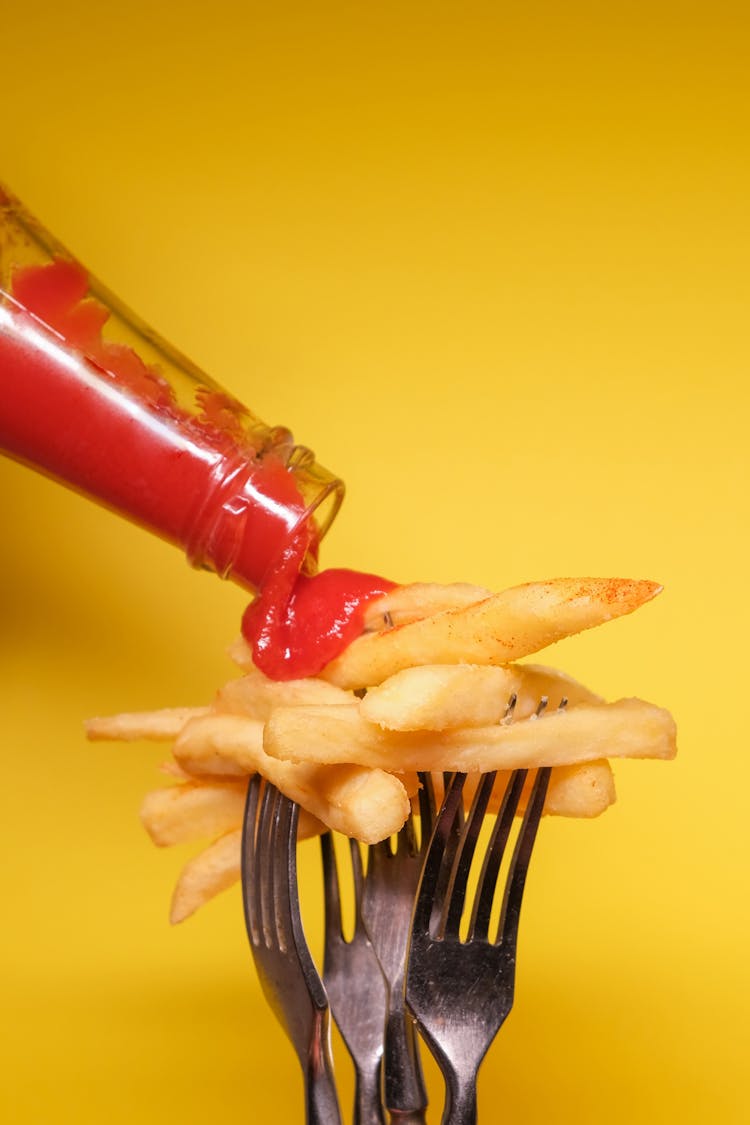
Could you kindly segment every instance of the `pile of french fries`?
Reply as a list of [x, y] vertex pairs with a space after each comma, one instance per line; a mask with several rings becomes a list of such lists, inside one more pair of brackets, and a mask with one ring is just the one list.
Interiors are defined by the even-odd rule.
[[544, 812], [563, 816], [595, 817], [616, 799], [609, 758], [630, 757], [672, 758], [676, 751], [674, 720], [667, 711], [636, 698], [609, 703], [560, 671], [518, 661], [567, 636], [631, 612], [660, 592], [657, 583], [619, 579], [559, 579], [516, 586], [497, 594], [471, 585], [416, 584], [397, 588], [368, 606], [364, 633], [316, 677], [287, 681], [270, 681], [253, 664], [250, 649], [241, 639], [229, 651], [243, 674], [223, 686], [208, 707], [172, 709], [91, 719], [86, 725], [89, 739], [172, 741], [172, 758], [163, 766], [172, 783], [146, 795], [140, 817], [153, 842], [160, 846], [211, 840], [181, 871], [173, 897], [170, 918], [175, 924], [239, 879], [241, 829], [248, 778], [258, 771], [301, 807], [300, 836], [310, 836], [330, 828], [369, 844], [382, 840], [401, 829], [418, 789], [417, 771], [463, 771], [469, 773], [468, 799], [481, 772], [553, 766]]

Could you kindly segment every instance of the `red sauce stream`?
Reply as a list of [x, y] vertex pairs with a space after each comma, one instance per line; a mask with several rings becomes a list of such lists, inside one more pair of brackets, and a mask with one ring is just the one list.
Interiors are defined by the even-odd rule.
[[195, 565], [208, 562], [222, 574], [259, 593], [243, 617], [243, 634], [252, 646], [256, 664], [271, 678], [286, 679], [316, 674], [361, 631], [365, 604], [395, 586], [385, 579], [346, 570], [330, 570], [311, 577], [299, 574], [306, 557], [317, 557], [317, 542], [312, 521], [301, 521], [306, 508], [292, 473], [272, 451], [259, 459], [247, 445], [231, 399], [217, 391], [205, 387], [194, 415], [178, 406], [171, 385], [128, 346], [101, 338], [109, 310], [89, 295], [88, 275], [78, 263], [58, 258], [48, 265], [27, 267], [14, 273], [9, 298], [0, 302], [0, 448], [107, 505], [184, 548]]

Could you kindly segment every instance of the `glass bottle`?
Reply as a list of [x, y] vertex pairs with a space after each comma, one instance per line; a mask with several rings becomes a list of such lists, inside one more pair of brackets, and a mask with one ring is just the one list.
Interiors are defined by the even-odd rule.
[[89, 496], [182, 548], [193, 566], [210, 569], [253, 590], [263, 587], [277, 571], [315, 573], [319, 542], [333, 520], [343, 497], [343, 483], [318, 464], [311, 450], [296, 444], [289, 430], [265, 424], [141, 322], [93, 277], [0, 185], [0, 450]]

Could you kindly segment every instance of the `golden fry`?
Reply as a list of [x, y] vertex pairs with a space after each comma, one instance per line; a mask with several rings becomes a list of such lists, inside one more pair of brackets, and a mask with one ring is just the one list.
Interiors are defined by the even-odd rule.
[[398, 587], [369, 604], [365, 611], [364, 626], [366, 631], [377, 631], [418, 620], [444, 611], [462, 608], [487, 598], [493, 593], [485, 588], [465, 583], [442, 584], [432, 583], [414, 583]]
[[182, 707], [142, 712], [122, 713], [110, 716], [96, 717], [87, 720], [84, 725], [87, 738], [92, 741], [101, 740], [133, 741], [142, 739], [156, 741], [169, 741], [177, 737], [180, 731], [192, 718], [206, 714], [208, 709], [204, 707]]
[[215, 712], [242, 715], [263, 721], [268, 718], [275, 707], [283, 705], [352, 703], [354, 699], [353, 694], [323, 680], [312, 678], [281, 681], [271, 680], [253, 666], [244, 676], [230, 681], [218, 691], [211, 709]]
[[565, 698], [571, 706], [581, 702], [599, 701], [599, 697], [571, 678], [554, 670], [535, 665], [490, 666], [457, 664], [453, 665], [426, 665], [404, 669], [368, 691], [358, 706], [362, 717], [386, 729], [398, 731], [430, 730], [438, 731], [466, 726], [482, 726], [499, 722], [504, 716], [511, 696], [516, 696], [513, 714], [516, 721], [534, 713], [541, 698], [546, 696], [554, 708]]
[[176, 924], [186, 919], [209, 900], [237, 882], [240, 878], [241, 846], [242, 832], [239, 828], [223, 836], [186, 863], [179, 876], [173, 894], [170, 912], [170, 923]]
[[635, 698], [614, 703], [582, 703], [568, 711], [559, 711], [515, 723], [435, 732], [387, 732], [363, 719], [356, 706], [279, 708], [265, 725], [264, 746], [269, 755], [287, 761], [329, 763], [344, 762], [388, 770], [416, 770], [423, 769], [471, 772], [571, 764], [608, 757], [637, 757], [672, 758], [676, 752], [674, 720], [667, 711]]
[[566, 578], [517, 586], [461, 609], [447, 611], [382, 632], [363, 634], [323, 670], [322, 677], [346, 689], [368, 688], [381, 683], [396, 672], [416, 665], [469, 663], [496, 665], [507, 664], [539, 650], [565, 637], [631, 612], [655, 596], [662, 588], [655, 582], [626, 579]]
[[146, 794], [140, 809], [141, 822], [152, 840], [158, 846], [169, 846], [201, 839], [211, 839], [242, 826], [247, 789], [247, 779], [235, 781], [188, 782], [158, 789]]
[[243, 636], [240, 635], [227, 647], [226, 652], [234, 664], [244, 672], [253, 670], [255, 666], [253, 660], [252, 649]]
[[[601, 815], [616, 799], [615, 785], [611, 766], [606, 760], [563, 766], [552, 767], [543, 814], [577, 818], [591, 818]], [[498, 771], [493, 793], [488, 808], [488, 812], [497, 812], [505, 789], [512, 775], [512, 771]], [[482, 775], [477, 773], [468, 773], [464, 789], [464, 802], [468, 809]], [[518, 814], [524, 813], [536, 774], [535, 770], [529, 772], [518, 807]], [[437, 795], [442, 794], [442, 774], [434, 774], [433, 781]]]
[[[282, 762], [265, 754], [262, 743], [263, 725], [254, 720], [239, 716], [215, 714], [196, 719], [185, 728], [175, 744], [174, 752], [178, 762], [191, 773], [227, 775], [259, 772], [280, 790], [331, 828], [367, 843], [375, 843], [398, 831], [408, 816], [409, 800], [403, 782], [386, 771], [353, 765], [320, 766], [308, 762], [300, 763]], [[335, 711], [340, 705], [329, 705]]]

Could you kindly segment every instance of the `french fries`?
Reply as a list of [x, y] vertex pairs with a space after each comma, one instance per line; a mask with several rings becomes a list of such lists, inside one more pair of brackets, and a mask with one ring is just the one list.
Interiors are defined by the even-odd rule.
[[208, 707], [182, 707], [143, 712], [121, 713], [113, 716], [95, 717], [86, 721], [84, 725], [87, 738], [92, 741], [103, 740], [132, 741], [139, 740], [162, 741], [170, 741], [176, 737], [182, 728], [190, 719], [207, 713]]
[[367, 843], [377, 843], [401, 829], [418, 788], [417, 771], [432, 771], [437, 794], [442, 790], [443, 772], [467, 772], [463, 798], [468, 805], [483, 773], [499, 771], [492, 801], [498, 802], [514, 768], [529, 769], [518, 812], [525, 808], [537, 766], [552, 766], [544, 814], [596, 817], [616, 800], [610, 757], [674, 757], [675, 729], [670, 713], [635, 698], [608, 703], [585, 686], [553, 668], [514, 661], [571, 634], [633, 611], [660, 591], [657, 583], [617, 579], [560, 579], [515, 587], [497, 595], [469, 584], [415, 584], [394, 589], [367, 607], [363, 634], [317, 677], [280, 682], [269, 680], [253, 665], [251, 649], [242, 638], [232, 645], [229, 654], [244, 674], [219, 689], [209, 707], [175, 708], [92, 719], [85, 725], [89, 739], [171, 740], [173, 757], [160, 768], [177, 782], [145, 795], [140, 818], [152, 841], [160, 847], [205, 840], [212, 841], [184, 866], [175, 889], [169, 918], [178, 923], [240, 877], [241, 830], [249, 776], [258, 772], [300, 806], [299, 838], [331, 828]]
[[244, 676], [230, 681], [219, 690], [213, 702], [211, 710], [216, 712], [243, 715], [262, 721], [266, 720], [277, 706], [286, 705], [351, 703], [354, 699], [353, 694], [325, 681], [313, 678], [297, 680], [273, 681], [253, 666]]
[[499, 722], [507, 711], [509, 698], [515, 697], [513, 716], [517, 721], [534, 713], [542, 697], [548, 697], [556, 707], [564, 697], [569, 704], [601, 701], [598, 696], [570, 677], [539, 665], [489, 666], [458, 664], [454, 665], [427, 665], [405, 669], [396, 673], [379, 686], [369, 690], [358, 706], [362, 717], [387, 729], [397, 731], [437, 731], [468, 726], [482, 726]]
[[455, 583], [446, 585], [434, 583], [414, 583], [398, 587], [369, 604], [365, 609], [364, 626], [365, 632], [380, 631], [384, 628], [406, 624], [448, 610], [460, 609], [490, 597], [492, 591], [466, 583]]
[[174, 754], [179, 764], [190, 773], [198, 775], [213, 774], [235, 775], [259, 772], [286, 795], [333, 829], [368, 843], [375, 843], [398, 831], [408, 817], [409, 799], [403, 783], [389, 772], [352, 765], [321, 766], [307, 762], [294, 763], [281, 761], [267, 755], [263, 748], [263, 723], [242, 716], [214, 714], [194, 719], [184, 728], [174, 746]]
[[140, 809], [140, 821], [155, 845], [164, 847], [197, 840], [214, 838], [242, 825], [247, 786], [245, 779], [237, 782], [188, 782], [161, 788], [146, 794]]
[[[238, 882], [241, 876], [241, 856], [242, 814], [237, 826], [224, 834], [186, 863], [179, 876], [173, 894], [170, 911], [170, 923], [175, 924], [183, 921], [209, 900]], [[304, 809], [300, 809], [298, 825], [298, 839], [303, 840], [319, 834], [325, 830], [325, 826], [307, 813]]]
[[243, 777], [264, 769], [266, 755], [263, 746], [264, 722], [239, 715], [220, 715], [210, 713], [191, 720], [183, 728], [174, 743], [173, 752], [176, 762], [189, 775], [195, 777]]
[[506, 664], [531, 654], [563, 638], [633, 611], [658, 594], [661, 588], [656, 582], [624, 579], [563, 578], [517, 586], [460, 609], [449, 610], [384, 631], [363, 634], [323, 670], [321, 677], [343, 688], [357, 690], [377, 685], [398, 671], [418, 665], [467, 663], [497, 665]]
[[[140, 819], [152, 841], [160, 848], [220, 836], [242, 825], [247, 794], [247, 778], [224, 782], [204, 780], [164, 787], [147, 793], [141, 806]], [[325, 831], [325, 826], [302, 808], [299, 821], [299, 838], [307, 838]]]
[[186, 864], [179, 875], [173, 894], [170, 910], [170, 923], [176, 924], [186, 919], [206, 902], [239, 881], [241, 866], [241, 827], [222, 836]]
[[438, 732], [388, 732], [365, 720], [356, 706], [312, 706], [277, 709], [265, 725], [263, 741], [266, 753], [285, 762], [346, 763], [388, 770], [417, 770], [428, 761], [432, 770], [475, 772], [570, 764], [607, 757], [672, 758], [676, 752], [674, 720], [667, 711], [635, 698], [611, 703], [581, 703], [577, 707], [507, 725], [469, 727]]
[[[593, 818], [602, 814], [616, 799], [614, 779], [610, 763], [603, 759], [594, 762], [552, 767], [544, 806], [543, 814], [574, 818]], [[512, 776], [512, 771], [498, 771], [496, 781], [488, 807], [489, 813], [498, 812], [504, 792]], [[464, 804], [468, 810], [483, 774], [474, 772], [468, 774], [463, 790]], [[517, 815], [523, 815], [536, 776], [534, 771], [529, 771], [518, 806]], [[443, 773], [432, 775], [436, 796], [443, 793]]]

